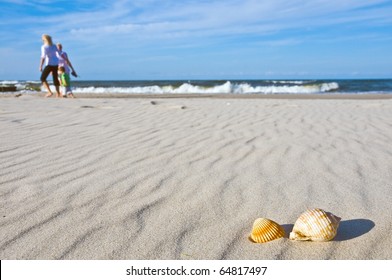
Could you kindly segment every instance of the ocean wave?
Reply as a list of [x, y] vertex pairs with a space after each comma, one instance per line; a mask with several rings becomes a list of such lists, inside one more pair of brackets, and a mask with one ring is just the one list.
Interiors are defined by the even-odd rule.
[[[180, 80], [135, 80], [101, 81], [72, 79], [72, 86], [74, 93], [81, 94], [87, 93], [107, 95], [116, 94], [190, 94], [194, 93], [199, 94], [321, 94], [325, 93], [344, 94], [392, 94], [392, 79], [356, 80], [341, 79], [341, 80], [241, 80], [196, 80], [192, 81]], [[39, 80], [10, 80], [0, 80], [0, 94], [6, 93], [7, 88], [15, 87], [7, 93], [16, 92], [26, 94], [34, 94], [46, 91]], [[51, 89], [54, 91], [54, 87], [50, 78]]]
[[313, 82], [311, 81], [303, 81], [305, 80], [300, 81], [290, 80], [276, 80], [272, 81], [272, 83], [277, 84], [295, 84], [299, 85], [300, 84], [305, 84]]
[[184, 83], [177, 87], [169, 85], [167, 86], [160, 86], [156, 85], [150, 86], [120, 87], [76, 87], [73, 89], [74, 93], [85, 93], [106, 94], [110, 93], [133, 94], [283, 94], [287, 93], [292, 94], [308, 94], [330, 92], [339, 89], [338, 83], [334, 82], [326, 83], [304, 84], [277, 85], [253, 86], [248, 83], [233, 83], [228, 81], [220, 85], [210, 86], [205, 86], [193, 85], [189, 83]]
[[18, 81], [14, 80], [2, 80], [1, 82], [0, 80], [0, 85], [13, 85], [18, 83]]

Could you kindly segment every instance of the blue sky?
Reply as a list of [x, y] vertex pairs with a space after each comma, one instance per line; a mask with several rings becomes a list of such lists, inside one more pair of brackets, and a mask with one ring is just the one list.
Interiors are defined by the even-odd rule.
[[56, 42], [61, 42], [82, 79], [112, 80], [157, 79], [198, 79], [341, 78], [392, 78], [392, 1], [372, 0], [305, 0], [301, 1], [263, 0], [105, 0], [56, 1], [37, 0], [0, 0], [0, 80], [38, 80], [40, 74], [38, 70], [42, 33], [50, 34]]

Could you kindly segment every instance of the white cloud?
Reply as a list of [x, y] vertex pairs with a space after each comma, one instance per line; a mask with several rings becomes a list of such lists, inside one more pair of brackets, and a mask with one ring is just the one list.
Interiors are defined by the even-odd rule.
[[[185, 39], [194, 37], [241, 36], [248, 34], [261, 36], [267, 34], [289, 30], [324, 27], [341, 24], [379, 24], [391, 24], [392, 5], [377, 8], [377, 5], [389, 2], [384, 0], [343, 0], [339, 1], [321, 0], [270, 0], [266, 1], [252, 0], [201, 1], [189, 0], [182, 1], [140, 0], [121, 0], [119, 1], [100, 1], [89, 9], [84, 9], [76, 7], [76, 11], [43, 16], [27, 16], [16, 19], [8, 19], [4, 24], [23, 24], [35, 30], [39, 28], [49, 30], [45, 33], [61, 33], [61, 36], [73, 36], [91, 41], [100, 41], [104, 38], [110, 39], [127, 35], [133, 38], [144, 39], [181, 38]], [[31, 1], [20, 0], [15, 2], [43, 7], [47, 0]], [[81, 2], [85, 4], [94, 2], [86, 0]]]
[[110, 8], [104, 11], [99, 11], [95, 13], [79, 13], [59, 18], [68, 22], [70, 32], [75, 36], [81, 35], [101, 39], [106, 36], [112, 36], [128, 34], [140, 38], [149, 38], [201, 36], [220, 36], [254, 34], [261, 35], [267, 33], [276, 32], [298, 28], [329, 26], [339, 24], [371, 24], [390, 23], [392, 7], [362, 9], [370, 5], [381, 4], [385, 2], [380, 0], [368, 1], [361, 0], [331, 1], [285, 1], [281, 0], [269, 1], [243, 0], [233, 0], [229, 1], [165, 1], [163, 5], [161, 1], [123, 1], [117, 2]]

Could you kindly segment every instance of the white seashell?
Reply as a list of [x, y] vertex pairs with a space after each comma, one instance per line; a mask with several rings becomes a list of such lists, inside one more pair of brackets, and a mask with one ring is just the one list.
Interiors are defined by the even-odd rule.
[[317, 209], [308, 210], [302, 213], [295, 223], [292, 231], [288, 237], [292, 240], [300, 240], [323, 241], [327, 241], [331, 240], [336, 236], [338, 227], [340, 222], [341, 218], [334, 215], [321, 209]]
[[252, 242], [259, 243], [263, 243], [274, 240], [279, 238], [284, 237], [285, 233], [284, 229], [280, 225], [273, 221], [265, 218], [257, 218], [254, 223], [251, 234], [249, 238]]

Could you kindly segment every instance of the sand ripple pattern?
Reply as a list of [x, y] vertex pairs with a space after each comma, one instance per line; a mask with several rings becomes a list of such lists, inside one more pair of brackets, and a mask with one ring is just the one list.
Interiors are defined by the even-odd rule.
[[[358, 100], [178, 99], [149, 100], [145, 99], [86, 99], [62, 100], [22, 97], [18, 99], [1, 98], [0, 106], [0, 259], [381, 259], [392, 259], [391, 211], [392, 187], [392, 102], [388, 100]], [[285, 238], [264, 244], [251, 244], [247, 238], [254, 219], [261, 216], [276, 220], [289, 232], [298, 215], [308, 208], [316, 207], [332, 211], [342, 218], [341, 231], [334, 241], [320, 244], [308, 243], [294, 243]]]

